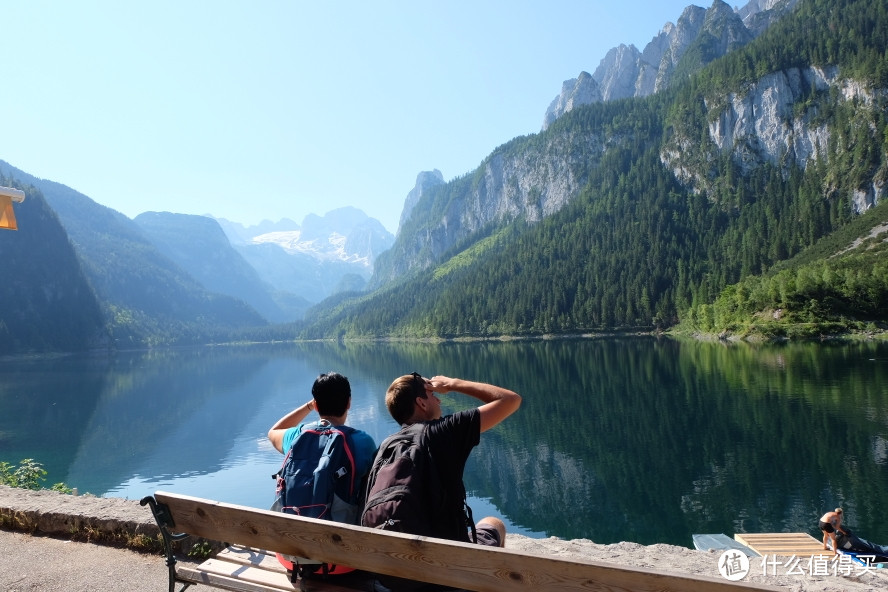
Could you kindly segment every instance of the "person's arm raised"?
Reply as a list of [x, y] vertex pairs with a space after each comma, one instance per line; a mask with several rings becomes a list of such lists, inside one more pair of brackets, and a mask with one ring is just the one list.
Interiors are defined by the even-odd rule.
[[435, 376], [428, 382], [432, 390], [437, 393], [457, 392], [480, 400], [482, 404], [479, 408], [481, 424], [481, 432], [486, 431], [500, 423], [519, 408], [521, 403], [521, 396], [510, 390], [495, 385], [445, 377], [446, 376]]
[[283, 441], [284, 435], [287, 429], [298, 426], [309, 414], [314, 408], [314, 401], [312, 400], [295, 409], [277, 421], [269, 430], [267, 435], [269, 440], [278, 451], [283, 453]]

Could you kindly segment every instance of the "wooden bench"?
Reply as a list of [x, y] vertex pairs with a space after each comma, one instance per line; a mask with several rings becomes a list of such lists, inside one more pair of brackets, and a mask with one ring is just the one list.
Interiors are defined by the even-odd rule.
[[[158, 492], [141, 500], [142, 505], [150, 505], [163, 536], [166, 548], [170, 592], [180, 583], [183, 590], [194, 583], [240, 592], [261, 592], [291, 590], [335, 592], [372, 589], [373, 574], [382, 574], [414, 581], [428, 582], [465, 590], [496, 592], [590, 590], [611, 590], [649, 592], [736, 592], [740, 590], [781, 590], [775, 587], [735, 583], [724, 579], [664, 573], [593, 562], [573, 561], [439, 539], [396, 533], [297, 516], [164, 492]], [[264, 549], [357, 568], [364, 577], [335, 576], [324, 580], [309, 579], [292, 582], [274, 555]], [[233, 545], [198, 566], [176, 562], [172, 543], [189, 535]]]

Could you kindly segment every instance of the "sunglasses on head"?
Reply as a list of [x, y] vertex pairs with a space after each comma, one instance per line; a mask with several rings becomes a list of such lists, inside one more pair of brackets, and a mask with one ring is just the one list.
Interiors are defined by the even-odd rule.
[[412, 386], [414, 391], [414, 395], [419, 398], [427, 399], [427, 394], [425, 386], [425, 381], [421, 375], [414, 371], [411, 375], [413, 377], [412, 382]]

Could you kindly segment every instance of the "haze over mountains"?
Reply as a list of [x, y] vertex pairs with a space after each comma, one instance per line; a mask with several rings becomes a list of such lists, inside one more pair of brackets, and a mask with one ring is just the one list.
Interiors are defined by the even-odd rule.
[[[241, 339], [362, 336], [477, 336], [672, 326], [693, 307], [712, 301], [729, 285], [796, 256], [881, 203], [888, 171], [884, 142], [888, 68], [885, 61], [888, 8], [882, 0], [754, 0], [737, 11], [717, 0], [707, 9], [689, 5], [674, 24], [668, 23], [642, 51], [623, 45], [608, 52], [595, 71], [567, 82], [546, 112], [541, 133], [516, 138], [494, 149], [477, 169], [446, 183], [439, 170], [420, 172], [406, 198], [396, 238], [354, 207], [306, 217], [300, 225], [287, 218], [248, 229], [234, 221], [149, 211], [132, 220], [59, 183], [39, 179], [0, 161], [2, 182], [24, 186], [29, 197], [16, 207], [21, 231], [0, 233], [0, 255], [32, 263], [1, 291], [1, 352], [70, 348], [73, 334], [78, 347], [137, 347]], [[75, 294], [81, 310], [94, 310], [57, 342], [24, 329], [32, 318], [57, 318], [62, 293]], [[71, 242], [37, 245], [18, 238], [28, 229], [49, 235], [64, 231]], [[62, 286], [33, 272], [42, 267], [53, 269], [52, 278], [74, 277]], [[841, 31], [842, 43], [836, 46], [830, 31]]]
[[263, 223], [259, 228], [248, 228], [230, 221], [208, 217], [152, 212], [142, 214], [133, 219], [164, 254], [197, 279], [210, 291], [235, 297], [247, 302], [270, 322], [291, 322], [301, 319], [307, 306], [339, 291], [363, 289], [371, 274], [376, 254], [389, 248], [394, 239], [377, 220], [370, 218], [356, 208], [341, 208], [322, 216], [308, 215], [300, 226], [290, 220]]
[[[132, 220], [62, 184], [37, 178], [0, 160], [0, 175], [10, 184], [14, 182], [29, 187], [28, 198], [16, 207], [23, 232], [0, 235], [0, 248], [8, 244], [14, 259], [27, 266], [17, 282], [7, 283], [2, 300], [8, 303], [2, 326], [17, 337], [0, 341], [0, 351], [16, 351], [28, 343], [59, 340], [70, 324], [77, 336], [65, 338], [66, 349], [114, 343], [121, 348], [165, 343], [167, 331], [187, 340], [203, 339], [216, 327], [239, 328], [298, 321], [309, 307], [339, 290], [361, 290], [370, 276], [376, 255], [394, 240], [381, 224], [354, 208], [344, 208], [322, 216], [309, 215], [301, 226], [286, 220], [255, 229], [209, 217], [161, 212], [145, 212]], [[45, 268], [54, 280], [72, 275], [82, 278], [76, 299], [54, 297], [68, 288], [49, 289], [52, 283], [33, 272]], [[69, 259], [60, 256], [46, 224], [55, 223], [68, 238], [64, 243], [74, 257], [65, 269], [55, 269]], [[71, 306], [85, 319], [91, 319], [87, 329], [71, 322], [71, 310], [60, 323], [57, 317], [67, 310], [59, 305]], [[47, 238], [26, 248], [25, 236]], [[32, 321], [36, 317], [53, 320], [54, 330], [48, 330], [45, 323]], [[46, 335], [58, 334], [57, 338], [35, 339], [42, 326]]]

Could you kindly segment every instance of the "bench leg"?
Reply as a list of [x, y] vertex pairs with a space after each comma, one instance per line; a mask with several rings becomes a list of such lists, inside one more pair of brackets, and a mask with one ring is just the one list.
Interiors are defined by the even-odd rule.
[[[162, 535], [168, 570], [169, 584], [169, 592], [176, 592], [175, 587], [177, 582], [176, 569], [176, 560], [172, 543], [190, 536], [186, 533], [174, 533], [169, 530], [175, 527], [174, 522], [171, 517], [167, 506], [159, 503], [151, 496], [146, 496], [139, 501], [141, 506], [149, 505], [153, 515]], [[181, 582], [183, 585], [178, 592], [182, 592], [191, 586], [191, 582]]]

